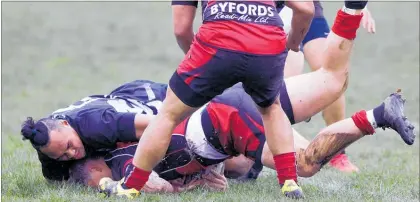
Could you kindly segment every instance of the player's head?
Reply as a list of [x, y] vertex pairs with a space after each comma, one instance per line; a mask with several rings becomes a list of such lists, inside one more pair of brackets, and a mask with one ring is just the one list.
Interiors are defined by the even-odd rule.
[[29, 139], [35, 149], [43, 153], [49, 157], [61, 161], [65, 161], [75, 159], [82, 159], [86, 154], [83, 144], [80, 138], [77, 133], [69, 124], [66, 120], [49, 118], [44, 118], [37, 121], [34, 121], [32, 117], [28, 117], [26, 121], [22, 125], [21, 134], [24, 140]]
[[82, 184], [87, 186], [96, 187], [98, 186], [100, 180], [105, 177], [112, 177], [112, 173], [111, 170], [106, 164], [103, 158], [101, 157], [94, 157], [96, 158], [91, 158], [85, 159], [78, 161], [71, 166], [70, 169], [70, 176], [69, 181]]

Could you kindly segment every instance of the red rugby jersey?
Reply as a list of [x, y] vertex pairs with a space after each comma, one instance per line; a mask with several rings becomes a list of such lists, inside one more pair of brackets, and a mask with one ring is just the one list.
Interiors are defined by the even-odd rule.
[[[222, 1], [210, 0], [208, 1], [202, 1], [202, 15], [203, 23], [200, 27], [196, 37], [203, 42], [221, 48], [255, 54], [277, 54], [284, 51], [286, 44], [286, 35], [282, 28], [283, 24], [281, 19], [276, 10], [276, 5], [274, 1], [261, 1], [257, 0], [251, 1]], [[186, 5], [197, 6], [198, 1], [173, 1], [171, 5]]]

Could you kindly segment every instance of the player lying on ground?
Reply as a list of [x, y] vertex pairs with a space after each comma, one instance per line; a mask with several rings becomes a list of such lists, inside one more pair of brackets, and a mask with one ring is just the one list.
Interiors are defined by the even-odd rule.
[[[131, 161], [136, 149], [137, 143], [132, 143], [103, 155], [96, 156], [83, 159], [76, 162], [70, 167], [70, 175], [69, 182], [79, 183], [83, 185], [98, 188], [99, 185], [104, 186], [113, 186], [109, 183], [116, 183], [116, 181], [121, 179], [124, 174], [124, 170], [127, 162]], [[142, 191], [149, 193], [174, 193], [186, 191], [199, 187], [207, 188], [211, 190], [221, 191], [226, 189], [228, 187], [228, 183], [223, 174], [223, 163], [217, 164], [219, 165], [210, 166], [201, 172], [196, 173], [192, 175], [187, 175], [180, 178], [169, 180], [162, 179], [154, 170], [148, 181], [146, 182], [145, 187]], [[174, 146], [175, 141], [171, 141], [171, 147]], [[171, 159], [176, 164], [176, 159]]]
[[158, 110], [164, 99], [167, 88], [167, 84], [161, 84], [143, 80], [137, 80], [120, 86], [106, 95], [93, 95], [82, 99], [65, 108], [59, 109], [54, 112], [50, 115], [35, 122], [30, 116], [22, 125], [21, 133], [24, 139], [29, 139], [38, 154], [38, 157], [42, 165], [42, 172], [45, 178], [49, 180], [67, 180], [69, 176], [68, 171], [69, 166], [76, 160], [89, 156], [99, 151], [108, 151], [116, 148], [118, 142], [128, 142], [137, 141], [153, 115], [157, 114]]
[[[286, 60], [285, 71], [284, 69], [285, 78], [301, 74], [304, 66], [304, 58], [308, 63], [310, 68], [314, 71], [319, 69], [322, 65], [323, 51], [325, 47], [326, 41], [330, 28], [323, 12], [323, 8], [320, 1], [314, 0], [315, 14], [308, 32], [302, 42], [301, 47], [299, 52], [290, 51]], [[322, 111], [322, 115], [327, 126], [332, 124], [345, 118], [345, 98], [343, 93], [338, 100]], [[330, 165], [344, 172], [352, 172], [360, 170], [351, 163], [343, 150], [343, 153], [335, 157], [330, 161]], [[361, 24], [369, 33], [375, 33], [375, 22], [367, 8], [363, 9], [363, 16]], [[289, 31], [293, 14], [293, 10], [285, 6], [280, 9], [280, 15], [284, 23], [284, 27], [286, 34]]]
[[[198, 174], [208, 167], [222, 162], [240, 153], [254, 160], [261, 160], [263, 165], [275, 170], [272, 154], [266, 145], [262, 126], [252, 121], [258, 111], [249, 109], [248, 104], [252, 104], [251, 97], [246, 101], [221, 95], [217, 100], [196, 112], [187, 120], [177, 127], [172, 135], [170, 145], [164, 159], [153, 169], [159, 176], [149, 180], [148, 192], [173, 192], [178, 189], [167, 182], [179, 179], [184, 180], [186, 176]], [[321, 130], [312, 142], [308, 143], [300, 141], [298, 135], [296, 143], [298, 175], [304, 177], [311, 177], [321, 169], [330, 159], [348, 146], [366, 135], [373, 135], [376, 128], [386, 126], [397, 131], [407, 144], [412, 144], [414, 136], [408, 137], [406, 132], [414, 128], [403, 115], [404, 102], [400, 94], [393, 93], [383, 103], [376, 108], [367, 112], [363, 110], [354, 114], [351, 118], [340, 121]], [[137, 145], [129, 145], [108, 153], [104, 158], [90, 159], [76, 163], [71, 174], [76, 181], [92, 186], [102, 185], [101, 190], [109, 194], [118, 190], [117, 183], [102, 184], [99, 179], [110, 176], [114, 180], [119, 180], [124, 177], [133, 158]], [[207, 177], [211, 181], [213, 186], [222, 190], [227, 187], [226, 180], [217, 173], [211, 176], [218, 179], [213, 181]], [[227, 91], [236, 91], [239, 98], [242, 90], [238, 85]], [[233, 173], [240, 170], [242, 165], [238, 164], [235, 168], [230, 168]], [[201, 182], [195, 182], [185, 185], [191, 188]], [[208, 128], [217, 125], [221, 128]], [[218, 131], [217, 135], [211, 132], [214, 130]], [[126, 197], [132, 197], [128, 192]]]

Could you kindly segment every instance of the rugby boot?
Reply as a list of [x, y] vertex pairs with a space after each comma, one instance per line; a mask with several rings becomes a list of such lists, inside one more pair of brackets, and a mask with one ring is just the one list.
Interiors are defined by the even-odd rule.
[[287, 197], [294, 199], [300, 199], [304, 198], [304, 195], [302, 190], [294, 180], [285, 180], [284, 184], [282, 186], [280, 183], [282, 193]]
[[349, 173], [357, 172], [360, 170], [355, 165], [351, 163], [346, 154], [339, 154], [334, 157], [334, 159], [333, 157], [329, 163], [331, 167], [333, 167], [342, 172]]
[[132, 199], [136, 198], [140, 196], [140, 192], [137, 190], [133, 188], [129, 189], [130, 188], [124, 188], [122, 185], [123, 181], [124, 183], [124, 178], [119, 181], [114, 181], [110, 178], [105, 177], [107, 178], [102, 178], [99, 183], [99, 192], [106, 196], [106, 197], [115, 196], [131, 199]]
[[394, 130], [399, 134], [406, 144], [411, 145], [414, 143], [415, 138], [414, 127], [407, 118], [404, 114], [404, 109], [405, 99], [403, 99], [401, 95], [398, 91], [397, 93], [393, 93], [385, 99], [383, 103], [384, 107], [384, 111], [382, 117], [385, 121], [384, 125], [378, 127], [386, 128], [390, 128]]

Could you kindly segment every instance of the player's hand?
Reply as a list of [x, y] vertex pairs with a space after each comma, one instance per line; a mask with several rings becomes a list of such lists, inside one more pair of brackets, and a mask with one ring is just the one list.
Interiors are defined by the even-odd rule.
[[170, 193], [174, 192], [174, 189], [172, 185], [167, 181], [161, 178], [154, 172], [152, 172], [148, 180], [142, 189], [145, 193], [161, 193], [163, 192]]
[[100, 180], [99, 185], [99, 192], [103, 194], [108, 197], [111, 196], [115, 196], [122, 197], [130, 199], [132, 199], [140, 196], [140, 192], [135, 189], [126, 189], [121, 186], [121, 185], [124, 180], [124, 178], [119, 181], [114, 181], [110, 178], [106, 177]]
[[175, 193], [176, 192], [183, 192], [188, 191], [194, 189], [199, 186], [203, 184], [203, 180], [198, 178], [194, 178], [185, 184], [184, 185], [185, 179], [186, 178], [180, 178], [182, 179], [172, 180], [171, 183], [173, 187]]
[[291, 41], [290, 37], [288, 37], [286, 47], [290, 50], [294, 51], [295, 52], [299, 52], [300, 50], [300, 44], [292, 43], [292, 39]]
[[211, 171], [207, 173], [202, 175], [202, 179], [204, 180], [204, 186], [209, 189], [215, 191], [223, 191], [227, 189], [228, 187], [228, 182], [224, 175], [219, 173], [216, 171], [212, 169]]
[[361, 23], [364, 29], [367, 29], [365, 30], [369, 31], [367, 32], [372, 34], [376, 32], [376, 26], [375, 21], [372, 16], [369, 10], [367, 8], [363, 10], [363, 17]]

